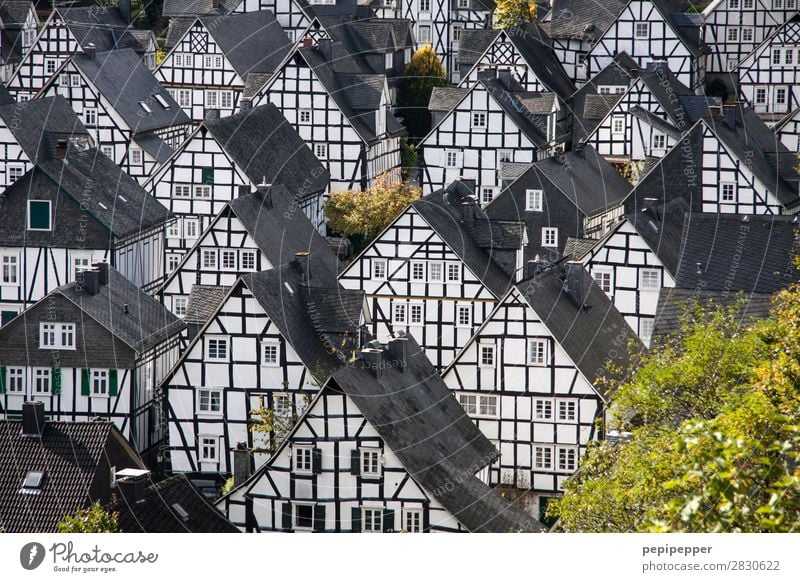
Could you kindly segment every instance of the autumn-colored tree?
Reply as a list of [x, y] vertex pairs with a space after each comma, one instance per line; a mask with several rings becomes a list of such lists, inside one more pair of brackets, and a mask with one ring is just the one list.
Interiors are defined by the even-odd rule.
[[74, 514], [66, 516], [56, 524], [57, 530], [61, 533], [114, 533], [119, 532], [117, 522], [118, 514], [110, 512], [104, 509], [99, 502], [95, 502], [90, 507], [82, 509], [78, 509]]
[[387, 173], [376, 178], [374, 186], [363, 191], [357, 190], [338, 191], [332, 194], [324, 207], [329, 226], [332, 230], [344, 236], [363, 235], [368, 238], [373, 238], [394, 220], [406, 207], [409, 203], [421, 196], [420, 188], [401, 181], [391, 181]]
[[402, 118], [411, 138], [416, 139], [422, 138], [431, 130], [431, 118], [428, 106], [433, 87], [448, 86], [447, 74], [439, 58], [430, 45], [426, 44], [416, 51], [406, 66], [397, 101], [397, 114]]
[[533, 22], [536, 18], [537, 10], [537, 6], [534, 0], [496, 0], [495, 23], [495, 28], [508, 28], [524, 22]]

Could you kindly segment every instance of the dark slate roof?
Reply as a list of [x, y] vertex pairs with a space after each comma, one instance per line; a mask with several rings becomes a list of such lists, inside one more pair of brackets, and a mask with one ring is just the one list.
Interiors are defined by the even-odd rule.
[[434, 87], [431, 94], [428, 107], [429, 111], [434, 111], [449, 112], [458, 105], [469, 92], [469, 88], [455, 87]]
[[[637, 354], [626, 349], [631, 340], [641, 349], [642, 345], [621, 314], [580, 263], [562, 262], [546, 267], [538, 273], [517, 283], [517, 289], [540, 318], [561, 347], [589, 382], [594, 382], [597, 377], [609, 375], [606, 369], [609, 359], [625, 371]], [[567, 284], [570, 270], [574, 270], [575, 292], [573, 287]], [[613, 351], [618, 355], [612, 358], [608, 355]]]
[[6, 127], [10, 130], [29, 159], [35, 162], [53, 157], [58, 139], [67, 139], [71, 136], [86, 140], [90, 140], [90, 135], [68, 103], [62, 96], [39, 98], [19, 103], [3, 104], [0, 108], [0, 117]]
[[193, 284], [191, 289], [186, 308], [186, 313], [183, 319], [186, 324], [205, 324], [215, 311], [231, 288], [225, 286]]
[[[462, 182], [455, 182], [443, 190], [437, 191], [411, 203], [411, 205], [464, 263], [467, 268], [498, 298], [506, 292], [514, 275], [501, 257], [503, 253], [521, 248], [524, 224], [520, 222], [515, 227], [517, 234], [516, 240], [507, 234], [494, 240], [491, 235], [495, 221], [488, 218], [484, 212], [476, 205], [470, 205], [469, 210], [465, 210], [463, 203], [467, 196], [473, 195], [468, 185]], [[465, 220], [464, 213], [473, 212], [472, 217]], [[504, 230], [511, 221], [502, 221]], [[481, 230], [484, 234], [478, 235]]]
[[[514, 83], [508, 83], [498, 78], [485, 78], [471, 87], [473, 91], [483, 86], [495, 100], [497, 104], [527, 138], [537, 146], [545, 146], [548, 142], [547, 136], [548, 118], [550, 111], [544, 114], [539, 114], [528, 110], [522, 100], [527, 98], [533, 105], [535, 93], [514, 91]], [[541, 105], [536, 105], [535, 110], [541, 110]], [[552, 97], [548, 103], [553, 104]]]
[[62, 16], [67, 26], [81, 47], [93, 43], [97, 52], [104, 52], [114, 49], [129, 48], [141, 54], [145, 49], [133, 35], [129, 33], [129, 25], [125, 20], [116, 6], [105, 6], [102, 10], [98, 10], [96, 6], [81, 6], [77, 7], [57, 7], [58, 11]]
[[189, 17], [175, 17], [171, 18], [167, 29], [164, 46], [167, 51], [171, 50], [180, 40], [183, 36], [193, 25], [196, 20], [196, 17], [193, 16]]
[[2, 22], [2, 31], [0, 31], [0, 56], [2, 56], [2, 62], [6, 64], [19, 62], [23, 56], [22, 41], [22, 29], [26, 21], [29, 10], [33, 7], [33, 3], [29, 0], [3, 0], [0, 4], [0, 22]]
[[[141, 354], [155, 347], [162, 342], [179, 333], [187, 326], [167, 309], [113, 268], [109, 268], [109, 280], [107, 285], [101, 285], [98, 295], [92, 295], [85, 291], [75, 282], [62, 286], [53, 291], [67, 299], [125, 343]], [[125, 305], [129, 310], [125, 314]]]
[[361, 360], [334, 373], [328, 388], [347, 394], [416, 481], [471, 532], [543, 531], [544, 527], [529, 515], [503, 498], [474, 476], [479, 469], [498, 457], [496, 450], [458, 403], [415, 340], [408, 337], [406, 365], [402, 371], [387, 360], [385, 351], [381, 355], [384, 366], [379, 377], [361, 365]]
[[789, 216], [763, 215], [748, 217], [746, 222], [738, 215], [691, 213], [684, 226], [682, 238], [683, 248], [680, 265], [677, 272], [676, 287], [692, 289], [699, 288], [716, 291], [744, 291], [748, 293], [772, 293], [800, 280], [800, 273], [794, 264], [798, 226]]
[[580, 260], [590, 252], [598, 243], [598, 239], [592, 239], [572, 237], [568, 237], [566, 241], [563, 254], [566, 257], [571, 260]]
[[148, 133], [135, 136], [133, 141], [156, 160], [161, 163], [165, 162], [171, 157], [174, 152], [171, 146], [164, 140], [154, 133]]
[[[57, 522], [77, 509], [88, 506], [93, 500], [89, 494], [97, 481], [110, 479], [106, 468], [98, 475], [98, 468], [104, 462], [108, 443], [114, 439], [124, 448], [128, 449], [131, 461], [142, 466], [139, 458], [130, 448], [111, 422], [103, 421], [79, 422], [46, 422], [41, 438], [22, 437], [22, 421], [0, 420], [0, 530], [10, 533], [26, 532], [35, 533], [55, 532]], [[20, 488], [28, 471], [45, 471], [41, 494], [19, 494]]]
[[677, 197], [663, 205], [651, 201], [638, 212], [633, 212], [626, 215], [626, 219], [632, 224], [643, 239], [661, 261], [666, 269], [671, 275], [675, 276], [680, 262], [680, 256], [685, 215], [690, 210], [688, 204], [683, 198]]
[[682, 132], [660, 117], [637, 105], [633, 105], [629, 110], [631, 114], [654, 128], [676, 140], [680, 139]]
[[34, 3], [30, 0], [3, 0], [0, 3], [0, 20], [5, 28], [22, 27], [26, 21], [28, 13]]
[[693, 55], [698, 56], [710, 52], [711, 48], [702, 40], [702, 31], [705, 23], [703, 15], [699, 13], [675, 12], [670, 11], [669, 3], [662, 0], [653, 0], [653, 4], [660, 10], [665, 17], [665, 20], [671, 25], [677, 36], [690, 51]]
[[663, 337], [680, 330], [682, 317], [690, 310], [697, 306], [707, 312], [719, 307], [728, 307], [737, 306], [737, 318], [740, 326], [746, 326], [757, 320], [767, 318], [773, 305], [771, 293], [743, 293], [719, 291], [713, 291], [701, 289], [662, 288], [659, 296], [653, 333], [654, 343], [658, 343]]
[[189, 17], [212, 14], [225, 14], [233, 10], [239, 2], [239, 0], [164, 0], [162, 12], [162, 16], [171, 18], [180, 17]]
[[[130, 49], [125, 49], [98, 53], [94, 58], [81, 53], [71, 57], [74, 63], [90, 80], [110, 103], [135, 134], [169, 127], [174, 125], [191, 123], [190, 119], [169, 94], [159, 83], [138, 55]], [[166, 109], [156, 98], [157, 95], [167, 103]], [[142, 102], [150, 109], [149, 114]]]
[[627, 0], [609, 0], [601, 2], [594, 2], [583, 0], [553, 0], [552, 9], [546, 24], [546, 29], [549, 35], [554, 38], [561, 38], [584, 39], [591, 42], [600, 38], [616, 20], [627, 4]]
[[692, 95], [692, 91], [677, 79], [677, 78], [664, 61], [648, 63], [639, 73], [640, 79], [665, 111], [674, 124], [680, 128], [688, 128], [687, 120], [683, 117], [685, 113], [680, 104], [680, 97]]
[[249, 73], [273, 73], [289, 52], [291, 45], [284, 30], [271, 11], [264, 10], [260, 11], [220, 16], [202, 16], [201, 21], [238, 74], [244, 80]]
[[590, 94], [586, 95], [582, 114], [583, 118], [589, 120], [603, 120], [609, 112], [618, 104], [623, 97], [623, 94]]
[[111, 231], [115, 237], [122, 238], [135, 234], [165, 222], [170, 216], [169, 211], [158, 201], [143, 190], [140, 185], [111, 160], [96, 149], [83, 151], [69, 150], [66, 160], [54, 159], [40, 162], [32, 171], [48, 177], [50, 181], [44, 180], [34, 183], [34, 187], [51, 188], [54, 183], [79, 204], [85, 204], [86, 199], [91, 200], [86, 209], [95, 219]]
[[272, 102], [258, 107], [217, 119], [208, 119], [200, 126], [208, 129], [216, 141], [254, 184], [266, 183], [285, 186], [293, 195], [303, 198], [318, 194], [328, 187], [329, 173], [277, 107]]
[[[117, 522], [120, 531], [124, 533], [239, 533], [238, 529], [218, 510], [210, 504], [203, 494], [193, 486], [186, 476], [181, 474], [165, 479], [146, 488], [143, 498], [134, 503], [123, 498], [119, 492], [107, 509], [118, 514]], [[181, 510], [187, 514], [183, 516]]]

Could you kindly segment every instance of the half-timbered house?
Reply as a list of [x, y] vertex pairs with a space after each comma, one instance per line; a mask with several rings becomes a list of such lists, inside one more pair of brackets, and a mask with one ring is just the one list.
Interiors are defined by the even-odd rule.
[[[294, 421], [333, 371], [344, 365], [358, 347], [364, 320], [364, 292], [344, 289], [337, 284], [335, 267], [328, 256], [304, 252], [271, 270], [245, 274], [233, 284], [193, 339], [164, 383], [169, 402], [170, 446], [168, 455], [171, 470], [213, 478], [234, 473], [234, 449], [243, 442], [249, 450], [256, 449], [255, 462], [260, 466], [291, 429]], [[269, 434], [251, 432], [249, 428], [257, 419], [263, 406], [272, 412], [272, 429]]]
[[168, 272], [195, 242], [226, 204], [244, 192], [252, 192], [260, 185], [274, 185], [282, 188], [280, 196], [286, 196], [319, 230], [323, 228], [322, 198], [328, 183], [328, 173], [313, 153], [274, 105], [269, 104], [222, 118], [210, 115], [172, 155], [143, 187], [172, 211], [179, 220], [167, 234]]
[[773, 130], [776, 134], [779, 140], [791, 151], [800, 154], [800, 107], [785, 116], [773, 126]]
[[76, 274], [96, 261], [106, 260], [136, 286], [151, 290], [163, 280], [164, 230], [169, 218], [168, 210], [145, 192], [115, 164], [95, 149], [83, 151], [68, 151], [65, 159], [55, 158], [41, 161], [6, 190], [0, 201], [0, 309], [3, 323], [56, 288], [75, 280]]
[[[230, 115], [239, 108], [241, 96], [246, 84], [256, 78], [262, 84], [277, 68], [290, 49], [291, 43], [273, 14], [269, 10], [239, 14], [204, 16], [193, 19], [181, 19], [174, 24], [169, 33], [178, 39], [170, 39], [171, 48], [155, 72], [156, 77], [194, 122], [202, 121], [209, 110], [218, 110], [221, 116]], [[186, 26], [182, 29], [176, 28], [181, 21]]]
[[330, 191], [369, 188], [378, 176], [388, 173], [391, 179], [400, 179], [400, 139], [406, 132], [391, 110], [390, 95], [385, 74], [375, 74], [365, 69], [339, 43], [327, 38], [309, 41], [313, 46], [300, 46], [290, 53], [267, 83], [253, 94], [252, 106], [274, 103], [330, 172]]
[[497, 451], [465, 414], [414, 340], [403, 336], [392, 338], [386, 347], [379, 344], [363, 349], [355, 362], [335, 372], [309, 406], [279, 450], [249, 480], [216, 503], [230, 520], [246, 531], [325, 532], [531, 532], [544, 530], [542, 524], [502, 497], [476, 476], [497, 457]]
[[[308, 28], [315, 16], [314, 6], [323, 2], [319, 2], [303, 0], [243, 0], [232, 2], [236, 6], [232, 10], [236, 13], [248, 13], [264, 11], [270, 11], [283, 29], [290, 41], [294, 42], [300, 39], [304, 31]], [[325, 5], [352, 4], [341, 0], [325, 1]]]
[[5, 0], [0, 7], [0, 60], [0, 81], [6, 82], [11, 76], [23, 57], [32, 46], [38, 33], [39, 22], [34, 3], [29, 0]]
[[628, 341], [636, 339], [625, 320], [579, 262], [564, 262], [553, 265], [531, 263], [529, 276], [511, 288], [474, 336], [443, 374], [443, 379], [470, 416], [501, 454], [490, 467], [489, 484], [514, 487], [525, 492], [523, 498], [534, 515], [544, 515], [548, 500], [562, 492], [564, 481], [576, 470], [589, 442], [603, 436], [604, 408], [608, 402], [604, 387], [594, 382], [599, 377], [608, 377], [607, 364], [613, 364], [624, 369], [634, 358]]
[[70, 57], [45, 84], [40, 94], [46, 96], [60, 95], [66, 99], [92, 135], [99, 149], [138, 181], [143, 182], [162, 163], [169, 158], [174, 148], [183, 142], [190, 130], [191, 120], [158, 82], [137, 53], [130, 49], [119, 49], [97, 54], [90, 47]]
[[0, 367], [4, 376], [3, 392], [1, 400], [3, 417], [21, 414], [23, 400], [34, 399], [44, 402], [46, 414], [54, 421], [84, 421], [97, 417], [112, 421], [144, 457], [152, 452], [163, 436], [157, 390], [161, 380], [177, 360], [179, 343], [178, 335], [184, 324], [129, 280], [105, 263], [97, 263], [94, 269], [79, 271], [77, 280], [54, 290], [0, 330]]
[[525, 231], [522, 222], [488, 219], [475, 201], [473, 185], [466, 182], [455, 182], [446, 189], [424, 197], [412, 203], [343, 270], [339, 280], [346, 289], [363, 289], [368, 297], [375, 335], [382, 339], [397, 331], [407, 332], [415, 337], [436, 367], [444, 368], [467, 342], [505, 293], [521, 267]]

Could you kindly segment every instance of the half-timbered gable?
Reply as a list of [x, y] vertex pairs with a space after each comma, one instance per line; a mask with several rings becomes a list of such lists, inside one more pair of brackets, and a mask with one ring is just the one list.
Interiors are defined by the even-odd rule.
[[800, 14], [779, 27], [748, 55], [741, 62], [736, 69], [738, 76], [740, 98], [747, 103], [759, 114], [771, 114], [778, 118], [800, 107], [800, 74], [798, 70], [800, 58]]
[[[234, 450], [240, 442], [257, 451], [256, 460], [260, 466], [287, 434], [299, 414], [307, 405], [331, 373], [343, 365], [358, 346], [364, 320], [364, 292], [343, 290], [336, 281], [336, 273], [325, 256], [302, 255], [275, 269], [245, 275], [235, 283], [186, 350], [165, 383], [169, 396], [170, 444], [169, 458], [171, 471], [226, 475], [234, 473]], [[274, 428], [270, 434], [255, 434], [249, 430], [250, 424], [258, 419], [257, 409], [263, 407], [272, 411]], [[216, 454], [208, 454], [209, 441]]]
[[306, 29], [311, 23], [315, 15], [313, 7], [314, 2], [309, 3], [305, 0], [240, 0], [233, 11], [239, 13], [249, 13], [261, 11], [271, 11], [291, 41], [299, 40]]
[[272, 13], [267, 10], [253, 13], [197, 17], [183, 32], [155, 72], [156, 79], [169, 91], [180, 106], [196, 123], [202, 121], [209, 110], [218, 110], [222, 116], [230, 115], [239, 108], [239, 101], [248, 79], [252, 75], [263, 80], [276, 70], [290, 48], [290, 41]]
[[385, 75], [379, 75], [363, 70], [358, 61], [348, 54], [340, 43], [321, 38], [315, 46], [301, 46], [291, 53], [268, 82], [254, 94], [252, 104], [256, 106], [273, 102], [330, 172], [330, 191], [369, 188], [378, 176], [388, 173], [392, 179], [400, 179], [400, 139], [406, 132], [390, 109], [390, 97]]
[[467, 183], [457, 182], [442, 190], [414, 202], [357, 257], [340, 275], [341, 284], [347, 289], [363, 289], [368, 297], [375, 335], [381, 338], [398, 331], [408, 332], [420, 343], [436, 367], [444, 368], [465, 344], [492, 310], [522, 265], [523, 225], [518, 221], [489, 220], [474, 201], [472, 188]]
[[779, 140], [787, 147], [789, 151], [800, 154], [800, 107], [787, 115], [772, 128]]
[[43, 87], [41, 94], [47, 96], [59, 95], [65, 98], [90, 132], [100, 150], [141, 183], [159, 166], [186, 137], [191, 127], [191, 121], [167, 92], [160, 86], [139, 55], [130, 49], [118, 49], [97, 54], [90, 50], [74, 55], [66, 61]]
[[7, 84], [9, 91], [20, 101], [29, 99], [36, 95], [64, 62], [73, 55], [92, 45], [96, 51], [103, 52], [120, 48], [131, 48], [144, 59], [144, 49], [131, 33], [129, 28], [130, 16], [115, 6], [55, 7], [42, 27], [32, 46], [22, 60]]
[[94, 269], [80, 272], [76, 281], [57, 288], [0, 330], [0, 369], [5, 376], [0, 401], [4, 418], [21, 413], [23, 401], [35, 399], [44, 402], [46, 413], [51, 419], [61, 421], [85, 421], [97, 417], [111, 420], [142, 454], [151, 453], [162, 437], [157, 386], [178, 358], [178, 335], [184, 324], [122, 275], [103, 262]]
[[216, 504], [232, 521], [246, 531], [411, 532], [463, 531], [482, 532], [542, 531], [542, 525], [474, 476], [495, 458], [498, 452], [464, 413], [414, 340], [399, 336], [384, 346], [365, 348], [356, 362], [337, 371], [314, 399], [280, 449], [251, 478]]
[[701, 38], [702, 16], [670, 12], [666, 0], [630, 0], [613, 23], [591, 48], [588, 55], [589, 71], [599, 71], [609, 64], [617, 53], [625, 52], [643, 68], [651, 61], [666, 61], [669, 68], [684, 85], [694, 89], [700, 86], [704, 80], [703, 63], [707, 49]]
[[167, 234], [168, 261], [174, 265], [195, 242], [225, 205], [243, 192], [253, 192], [260, 185], [272, 185], [285, 189], [280, 191], [319, 229], [323, 229], [322, 197], [328, 183], [328, 173], [313, 153], [274, 105], [268, 104], [223, 118], [210, 117], [203, 122], [150, 179], [144, 187], [173, 212], [179, 220]]
[[[339, 262], [324, 240], [298, 208], [289, 191], [284, 187], [275, 185], [268, 189], [244, 194], [227, 203], [182, 258], [172, 269], [159, 293], [165, 305], [177, 315], [186, 315], [193, 285], [230, 286], [242, 275], [251, 272], [267, 270], [288, 262], [297, 252], [311, 252], [316, 257], [325, 257], [331, 269], [338, 272]], [[168, 262], [176, 255], [169, 253]]]
[[636, 338], [621, 315], [578, 261], [546, 266], [532, 265], [530, 276], [516, 284], [500, 302], [495, 310], [443, 374], [443, 379], [481, 430], [500, 452], [489, 471], [489, 484], [514, 487], [528, 492], [526, 503], [532, 505], [533, 515], [543, 515], [548, 497], [557, 496], [563, 489], [563, 483], [577, 468], [589, 442], [602, 435], [602, 420], [607, 399], [603, 388], [595, 385], [596, 378], [607, 374], [607, 364], [625, 367], [631, 360], [629, 341]]
[[11, 76], [23, 57], [33, 44], [38, 33], [39, 22], [34, 3], [29, 0], [5, 0], [0, 8], [0, 25], [2, 29], [0, 33], [0, 57], [2, 61], [0, 68], [0, 81], [6, 82]]
[[568, 237], [584, 237], [584, 219], [603, 213], [609, 208], [618, 207], [631, 190], [630, 185], [609, 162], [604, 159], [590, 145], [558, 156], [535, 162], [484, 209], [488, 217], [497, 220], [524, 220], [526, 227], [525, 264], [532, 260], [554, 262], [561, 258]]
[[[522, 91], [507, 71], [498, 71], [499, 78], [486, 78], [463, 90], [462, 97], [456, 106], [437, 123], [419, 145], [424, 161], [422, 185], [424, 193], [435, 192], [461, 177], [475, 181], [483, 202], [487, 202], [498, 193], [501, 185], [500, 169], [502, 163], [510, 162], [526, 164], [545, 157], [555, 144], [558, 133], [557, 129], [560, 107], [559, 100], [554, 93], [535, 93]], [[435, 99], [444, 92], [432, 94], [434, 112], [440, 108]], [[447, 99], [456, 91], [448, 90]]]

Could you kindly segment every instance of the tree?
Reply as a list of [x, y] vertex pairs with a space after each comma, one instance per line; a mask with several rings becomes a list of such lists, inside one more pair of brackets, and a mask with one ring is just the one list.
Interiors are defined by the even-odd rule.
[[536, 18], [537, 6], [534, 0], [496, 0], [495, 25], [496, 28], [508, 28], [524, 22], [533, 22]]
[[67, 515], [57, 523], [57, 530], [61, 533], [115, 533], [119, 531], [117, 523], [118, 515], [116, 512], [110, 512], [104, 509], [99, 502], [94, 502], [89, 508], [79, 509], [72, 515]]
[[421, 139], [431, 130], [431, 119], [428, 105], [433, 88], [447, 86], [448, 82], [446, 72], [439, 58], [430, 45], [426, 44], [416, 51], [411, 60], [406, 66], [403, 79], [398, 96], [397, 109], [412, 139]]
[[386, 173], [376, 179], [374, 186], [364, 191], [354, 190], [341, 191], [333, 193], [325, 205], [325, 212], [330, 228], [343, 236], [362, 235], [372, 239], [394, 220], [406, 207], [409, 203], [421, 196], [420, 188], [401, 181], [392, 182]]
[[613, 389], [611, 410], [614, 428], [630, 432], [630, 437], [618, 443], [602, 442], [591, 446], [577, 473], [566, 482], [564, 497], [550, 506], [564, 531], [794, 532], [800, 525], [800, 395], [797, 389], [800, 376], [800, 284], [777, 295], [773, 312], [766, 321], [743, 327], [737, 315], [740, 307], [710, 309], [692, 308], [684, 315], [680, 332], [647, 354], [629, 381], [608, 388]]

